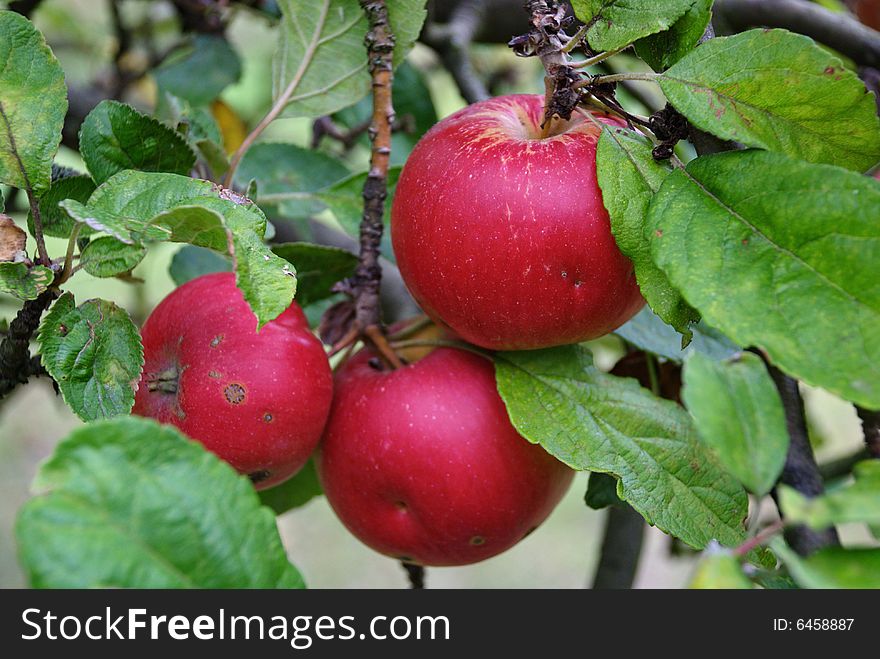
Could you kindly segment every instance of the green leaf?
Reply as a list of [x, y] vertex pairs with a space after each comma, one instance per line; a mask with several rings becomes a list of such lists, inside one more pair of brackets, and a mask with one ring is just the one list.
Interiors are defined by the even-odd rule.
[[652, 260], [649, 243], [645, 237], [645, 223], [648, 207], [651, 200], [670, 171], [670, 166], [656, 162], [651, 154], [652, 145], [643, 138], [630, 131], [619, 128], [603, 128], [597, 147], [597, 176], [605, 205], [610, 215], [612, 232], [619, 248], [633, 263], [637, 281], [644, 298], [657, 315], [683, 335], [685, 342], [690, 341], [693, 335], [689, 327], [699, 320], [699, 315], [682, 297]]
[[284, 143], [260, 143], [251, 148], [244, 157], [236, 173], [235, 183], [243, 188], [250, 180], [256, 180], [259, 187], [259, 202], [261, 206], [277, 205], [281, 215], [291, 218], [308, 217], [323, 210], [324, 204], [315, 198], [313, 193], [349, 176], [350, 172], [341, 161], [320, 152]]
[[214, 178], [217, 179], [228, 170], [229, 164], [227, 155], [222, 145], [223, 139], [219, 126], [207, 106], [194, 106], [188, 101], [167, 92], [160, 95], [156, 116], [170, 125], [176, 126], [177, 132], [181, 134], [199, 159], [208, 165]]
[[787, 454], [789, 439], [783, 407], [777, 390], [762, 360], [756, 355], [746, 352], [726, 361], [716, 361], [697, 352], [688, 358], [684, 371], [683, 400], [694, 418], [699, 435], [703, 442], [715, 451], [721, 464], [755, 495], [762, 496], [770, 491], [782, 470]]
[[682, 336], [658, 317], [650, 308], [646, 307], [633, 318], [614, 332], [628, 342], [643, 350], [673, 361], [682, 362], [690, 353], [699, 352], [717, 360], [728, 358], [741, 350], [719, 331], [707, 325], [702, 321], [691, 327], [693, 338], [686, 348], [682, 349]]
[[16, 12], [0, 10], [0, 182], [39, 194], [49, 188], [52, 162], [60, 144], [63, 121], [67, 111], [67, 91], [61, 66], [47, 45], [44, 38], [28, 20]]
[[[59, 179], [53, 182], [48, 190], [41, 195], [38, 202], [44, 235], [68, 239], [76, 223], [69, 216], [58, 204], [67, 199], [73, 199], [82, 203], [86, 202], [97, 187], [90, 176], [82, 174]], [[29, 212], [27, 221], [30, 233], [34, 235], [33, 217]], [[88, 226], [83, 226], [80, 232], [81, 237], [89, 234], [93, 231]]]
[[654, 260], [705, 319], [740, 345], [762, 347], [774, 363], [793, 376], [869, 408], [880, 408], [880, 259], [880, 181], [825, 165], [813, 165], [768, 152], [743, 150], [699, 158], [667, 177], [650, 206], [648, 225]]
[[125, 104], [110, 100], [105, 100], [98, 104], [85, 119], [79, 133], [80, 153], [95, 181], [101, 184], [118, 172], [129, 169], [145, 171], [187, 174], [195, 163], [195, 155], [182, 136], [167, 126]]
[[[339, 223], [348, 234], [356, 238], [359, 234], [360, 221], [363, 213], [363, 199], [362, 195], [368, 172], [360, 172], [345, 178], [317, 193], [317, 197], [331, 210]], [[387, 226], [390, 220], [390, 210], [397, 183], [402, 167], [389, 167], [387, 175], [388, 195], [385, 201], [385, 210], [384, 221]]]
[[0, 262], [0, 293], [5, 293], [23, 300], [31, 300], [36, 298], [50, 286], [54, 278], [54, 271], [41, 265], [29, 267], [24, 263], [16, 262]]
[[693, 50], [703, 35], [711, 19], [713, 0], [696, 0], [692, 6], [667, 30], [638, 40], [635, 44], [635, 53], [656, 71], [667, 69]]
[[113, 277], [130, 271], [139, 264], [146, 254], [146, 250], [142, 245], [134, 244], [125, 244], [110, 236], [102, 236], [90, 242], [82, 251], [80, 259], [80, 264], [85, 271], [94, 277]]
[[751, 589], [752, 585], [745, 575], [738, 559], [729, 552], [719, 551], [706, 552], [698, 563], [694, 574], [688, 587], [692, 589]]
[[840, 61], [807, 37], [776, 29], [772, 30], [753, 30], [732, 36], [712, 39], [681, 60], [660, 77], [659, 83], [670, 102], [696, 126], [725, 139], [734, 140], [746, 145], [783, 153], [812, 162], [833, 164], [864, 172], [880, 160], [880, 125], [873, 96], [867, 93], [863, 82]]
[[294, 508], [301, 507], [314, 498], [321, 495], [323, 491], [319, 482], [314, 462], [310, 459], [302, 469], [290, 479], [277, 486], [258, 492], [262, 504], [274, 510], [276, 514], [280, 515]]
[[191, 245], [184, 245], [172, 258], [169, 268], [169, 275], [176, 285], [180, 286], [185, 283], [200, 276], [216, 272], [229, 272], [232, 268], [230, 261], [226, 258], [208, 249]]
[[189, 101], [194, 105], [205, 105], [211, 102], [229, 85], [239, 80], [241, 73], [241, 63], [237, 53], [223, 36], [201, 34], [194, 37], [191, 47], [173, 56], [170, 60], [153, 72], [159, 89]]
[[599, 510], [609, 506], [621, 504], [621, 500], [617, 493], [617, 487], [618, 479], [609, 474], [601, 472], [591, 472], [589, 476], [588, 485], [585, 495], [585, 504], [592, 509]]
[[841, 547], [831, 547], [823, 549], [806, 558], [800, 557], [778, 538], [771, 546], [784, 562], [792, 576], [801, 587], [817, 589], [873, 589], [880, 588], [880, 549], [876, 548], [845, 549]]
[[753, 577], [755, 583], [765, 589], [778, 590], [787, 590], [798, 589], [796, 582], [789, 576], [776, 571], [766, 570], [757, 570]]
[[[319, 116], [332, 113], [354, 103], [367, 94], [371, 85], [364, 39], [369, 27], [358, 0], [320, 0], [306, 4], [295, 0], [278, 0], [282, 13], [280, 44], [273, 61], [273, 97], [277, 100], [287, 88], [293, 89], [284, 111], [284, 116]], [[389, 0], [387, 4], [392, 31], [395, 37], [394, 63], [399, 64], [417, 39], [426, 15], [425, 0]]]
[[296, 298], [297, 302], [303, 307], [335, 295], [331, 290], [334, 284], [352, 275], [358, 260], [356, 255], [348, 251], [339, 248], [300, 242], [277, 245], [272, 248], [272, 252], [296, 266], [298, 284]]
[[496, 374], [498, 390], [518, 431], [531, 442], [541, 444], [548, 452], [575, 469], [607, 472], [619, 477], [617, 493], [653, 524], [699, 549], [714, 539], [726, 545], [737, 545], [744, 536], [743, 522], [747, 511], [747, 496], [738, 483], [716, 464], [715, 459], [698, 440], [688, 414], [679, 405], [655, 397], [633, 380], [604, 374], [593, 365], [590, 352], [581, 346], [565, 346], [546, 350], [503, 353], [496, 354]]
[[143, 351], [138, 330], [126, 312], [109, 301], [97, 299], [89, 300], [77, 307], [72, 294], [66, 292], [52, 307], [41, 324], [38, 336], [43, 366], [58, 384], [64, 400], [79, 417], [86, 421], [130, 413], [143, 362]]
[[790, 522], [806, 524], [815, 529], [823, 529], [837, 524], [854, 523], [880, 524], [880, 460], [868, 460], [857, 464], [854, 468], [855, 481], [851, 484], [811, 499], [805, 497], [792, 488], [784, 486], [779, 487], [779, 504], [785, 518]]
[[693, 4], [695, 0], [572, 0], [571, 4], [578, 19], [589, 26], [585, 36], [592, 49], [605, 51], [619, 49], [641, 38], [670, 28]]
[[97, 189], [86, 205], [70, 200], [61, 205], [75, 220], [130, 244], [140, 244], [146, 241], [161, 240], [190, 243], [228, 253], [230, 245], [239, 288], [256, 316], [259, 328], [272, 320], [289, 307], [296, 289], [295, 272], [287, 262], [274, 254], [263, 241], [266, 229], [265, 217], [256, 205], [236, 193], [211, 183], [173, 174], [126, 171], [114, 176]]
[[33, 588], [303, 588], [301, 575], [287, 560], [272, 513], [261, 505], [251, 483], [196, 442], [190, 441], [173, 428], [136, 416], [98, 422], [75, 430], [40, 469], [34, 487], [45, 492], [26, 503], [19, 513], [16, 529], [22, 563]]

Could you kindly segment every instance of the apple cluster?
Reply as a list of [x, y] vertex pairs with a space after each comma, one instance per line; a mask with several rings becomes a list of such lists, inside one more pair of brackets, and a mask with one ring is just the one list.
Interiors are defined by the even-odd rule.
[[146, 361], [133, 412], [174, 425], [249, 477], [258, 489], [271, 487], [294, 475], [314, 454], [324, 492], [341, 521], [361, 541], [383, 554], [421, 565], [464, 565], [489, 558], [513, 546], [544, 521], [570, 486], [573, 470], [518, 434], [496, 389], [494, 367], [484, 351], [535, 349], [589, 340], [610, 332], [634, 315], [643, 304], [631, 265], [616, 246], [596, 178], [596, 145], [602, 124], [622, 125], [618, 119], [601, 114], [581, 115], [543, 127], [543, 98], [516, 94], [474, 104], [436, 124], [419, 142], [404, 165], [392, 206], [391, 231], [394, 250], [404, 281], [423, 310], [445, 332], [484, 350], [438, 347], [397, 369], [389, 369], [367, 348], [339, 365], [334, 376], [324, 349], [296, 303], [257, 333], [254, 317], [230, 273], [205, 275], [181, 286], [156, 307], [142, 329]]

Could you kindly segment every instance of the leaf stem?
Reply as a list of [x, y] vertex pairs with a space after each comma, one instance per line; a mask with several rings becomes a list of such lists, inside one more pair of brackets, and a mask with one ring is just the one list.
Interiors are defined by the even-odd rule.
[[32, 189], [28, 187], [27, 192], [34, 228], [34, 236], [41, 265], [51, 267], [51, 261], [46, 247], [38, 199]]
[[224, 187], [231, 188], [235, 173], [244, 155], [262, 133], [282, 112], [307, 71], [320, 44], [321, 27], [326, 21], [331, 2], [327, 1], [322, 4], [315, 29], [311, 40], [308, 44], [299, 65], [290, 82], [277, 99], [269, 111], [251, 132], [247, 136], [232, 157], [229, 168], [223, 180]]
[[389, 335], [389, 340], [403, 340], [417, 333], [421, 330], [431, 325], [434, 322], [426, 315], [421, 315], [404, 327]]
[[490, 360], [493, 360], [492, 354], [486, 351], [465, 342], [456, 340], [434, 338], [436, 339], [410, 339], [393, 341], [389, 344], [395, 349], [404, 349], [414, 347], [441, 347], [454, 348], [467, 351]]
[[771, 524], [751, 538], [748, 539], [733, 550], [733, 554], [739, 557], [747, 555], [751, 551], [756, 548], [763, 545], [779, 532], [784, 529], [786, 524], [784, 520], [780, 519]]
[[55, 286], [59, 286], [68, 281], [73, 272], [73, 261], [79, 235], [82, 226], [80, 223], [76, 223], [71, 233], [68, 243], [62, 271], [55, 282]]
[[[581, 26], [575, 34], [571, 37], [569, 41], [560, 51], [564, 53], [569, 53], [574, 50], [586, 34], [587, 31], [591, 25], [589, 23]], [[581, 66], [588, 66], [588, 64], [584, 64]], [[605, 53], [600, 54], [605, 56]], [[595, 56], [599, 58], [599, 55]]]
[[[574, 68], [586, 68], [600, 63], [630, 47], [628, 45], [623, 47], [613, 50], [600, 53], [592, 57], [582, 61], [574, 62], [570, 65]], [[563, 52], [569, 52], [567, 45]]]
[[596, 76], [590, 80], [591, 84], [605, 84], [626, 81], [648, 81], [655, 82], [662, 77], [662, 74], [650, 72], [625, 72], [621, 73], [609, 74]]

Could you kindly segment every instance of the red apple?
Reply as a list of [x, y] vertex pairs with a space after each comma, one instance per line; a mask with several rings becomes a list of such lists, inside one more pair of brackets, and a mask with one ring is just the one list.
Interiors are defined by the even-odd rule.
[[567, 490], [574, 472], [542, 449], [520, 436], [511, 424], [504, 405], [497, 392], [493, 364], [486, 358], [458, 349], [439, 348], [417, 362], [394, 371], [382, 370], [372, 352], [362, 351], [337, 371], [333, 407], [318, 455], [318, 472], [328, 501], [347, 528], [363, 542], [381, 553], [412, 563], [443, 566], [475, 563], [507, 550], [535, 529], [549, 514]]
[[[416, 300], [433, 320], [446, 325], [467, 341], [491, 349], [518, 350], [573, 343], [605, 335], [631, 318], [644, 305], [629, 260], [617, 249], [596, 177], [596, 145], [600, 130], [594, 123], [576, 113], [571, 121], [554, 123], [554, 135], [540, 138], [544, 98], [533, 95], [511, 95], [473, 104], [438, 123], [423, 137], [408, 158], [398, 183], [392, 207], [391, 230], [394, 250], [403, 279]], [[607, 115], [593, 114], [599, 122], [617, 126], [623, 122]]]
[[310, 331], [305, 317], [296, 302], [257, 333], [256, 320], [230, 272], [201, 276], [176, 289], [157, 306], [141, 329], [146, 361], [132, 412], [173, 425], [252, 479], [258, 489], [268, 488], [290, 477], [303, 466], [321, 438], [332, 398], [332, 374], [323, 346]]

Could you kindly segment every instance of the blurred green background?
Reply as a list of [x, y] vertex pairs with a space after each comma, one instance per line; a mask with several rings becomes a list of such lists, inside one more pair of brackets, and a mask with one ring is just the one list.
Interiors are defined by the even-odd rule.
[[[576, 479], [567, 497], [541, 528], [507, 553], [474, 566], [428, 570], [428, 587], [583, 587], [589, 583], [597, 560], [605, 512], [588, 509], [582, 501], [588, 479], [582, 474]], [[51, 453], [55, 444], [79, 423], [46, 381], [34, 381], [0, 403], [0, 587], [18, 587], [26, 585], [17, 562], [13, 528], [17, 508], [29, 497], [29, 485], [39, 462]], [[398, 564], [363, 547], [339, 523], [322, 496], [279, 517], [279, 527], [288, 553], [312, 587], [405, 587], [406, 577]], [[33, 18], [64, 66], [69, 86], [86, 86], [107, 75], [116, 48], [106, 3], [95, 0], [45, 0]], [[270, 102], [270, 74], [275, 38], [270, 22], [253, 12], [238, 12], [226, 32], [244, 64], [241, 80], [223, 93], [222, 99], [249, 126], [259, 119]], [[155, 246], [134, 274], [145, 281], [144, 285], [94, 279], [81, 271], [69, 285], [79, 301], [99, 296], [121, 303], [139, 323], [174, 286], [166, 270], [177, 245]], [[860, 446], [862, 436], [853, 407], [819, 390], [805, 390], [812, 435], [820, 463], [852, 452]], [[674, 552], [670, 538], [651, 528], [646, 538], [636, 587], [679, 587], [687, 583], [695, 556], [689, 552]], [[488, 77], [495, 76], [495, 93], [542, 91], [541, 72], [536, 61], [515, 58], [505, 46], [475, 46], [475, 66]], [[439, 118], [465, 105], [452, 80], [429, 49], [418, 45], [408, 59], [424, 76]], [[149, 26], [161, 48], [173, 43], [180, 31], [173, 10], [164, 2], [123, 2], [126, 23]], [[277, 120], [261, 139], [307, 145], [312, 122], [299, 119]], [[155, 84], [149, 77], [138, 83], [126, 100], [149, 111], [155, 102]], [[612, 341], [597, 345], [597, 363], [609, 369], [617, 353]], [[13, 299], [0, 296], [0, 319], [11, 320], [18, 307]], [[366, 150], [354, 149], [349, 156], [351, 169], [356, 170], [366, 165]], [[78, 155], [63, 147], [58, 162], [82, 169]], [[62, 253], [65, 241], [49, 239], [50, 253]], [[14, 218], [23, 225], [24, 217], [19, 213]]]

